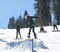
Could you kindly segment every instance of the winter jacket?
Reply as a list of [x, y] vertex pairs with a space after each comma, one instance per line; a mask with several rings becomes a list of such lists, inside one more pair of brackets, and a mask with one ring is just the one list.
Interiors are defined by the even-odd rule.
[[28, 16], [28, 19], [27, 19], [30, 26], [30, 27], [34, 27], [35, 25], [33, 18], [37, 18], [33, 16]]
[[20, 29], [20, 26], [18, 25], [16, 25], [16, 29], [19, 33]]

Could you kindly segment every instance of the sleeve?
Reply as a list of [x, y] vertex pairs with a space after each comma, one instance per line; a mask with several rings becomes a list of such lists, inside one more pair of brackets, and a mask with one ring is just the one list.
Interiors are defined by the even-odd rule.
[[33, 18], [38, 18], [35, 16], [30, 16]]

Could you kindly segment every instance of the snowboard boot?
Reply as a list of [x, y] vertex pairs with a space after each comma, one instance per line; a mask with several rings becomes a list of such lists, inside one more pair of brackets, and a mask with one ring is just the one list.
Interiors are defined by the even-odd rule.
[[30, 35], [28, 35], [28, 38], [30, 38]]

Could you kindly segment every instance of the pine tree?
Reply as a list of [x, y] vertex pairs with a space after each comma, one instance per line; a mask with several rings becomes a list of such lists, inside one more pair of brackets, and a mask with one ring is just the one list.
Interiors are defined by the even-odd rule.
[[56, 0], [56, 14], [57, 24], [60, 25], [60, 0]]
[[55, 15], [55, 18], [57, 21], [58, 26], [60, 23], [60, 0], [51, 0], [52, 4], [52, 6], [51, 10], [53, 10]]
[[23, 18], [24, 17], [26, 16], [24, 15], [28, 15], [28, 14], [27, 10], [25, 10]]
[[16, 21], [16, 25], [19, 24], [20, 28], [23, 28], [23, 22], [21, 14]]
[[11, 17], [10, 17], [8, 25], [8, 29], [12, 29], [16, 28], [15, 21], [15, 17], [13, 16]]
[[23, 16], [23, 24], [24, 28], [28, 28], [29, 26], [27, 22], [25, 20], [25, 16], [29, 14], [28, 13], [26, 9]]
[[33, 5], [35, 5], [34, 8], [36, 10], [36, 14], [38, 18], [37, 20], [38, 26], [42, 26], [40, 25], [44, 26], [49, 25], [50, 22], [51, 24], [51, 20], [50, 11], [49, 0], [34, 0], [37, 2]]

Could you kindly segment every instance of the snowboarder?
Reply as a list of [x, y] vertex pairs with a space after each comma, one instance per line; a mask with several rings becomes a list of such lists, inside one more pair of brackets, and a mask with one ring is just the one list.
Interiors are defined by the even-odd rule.
[[55, 32], [55, 27], [58, 31], [57, 22], [57, 21], [54, 17], [53, 24], [53, 28]]
[[43, 27], [42, 25], [40, 28], [40, 32], [44, 32], [45, 33], [46, 32]]
[[30, 27], [28, 35], [28, 38], [30, 38], [31, 28], [33, 31], [35, 39], [37, 39], [37, 38], [36, 34], [34, 30], [35, 30], [35, 25], [33, 19], [33, 18], [37, 18], [38, 17], [30, 16], [26, 15], [26, 18], [25, 18], [28, 23]]
[[18, 39], [18, 33], [19, 35], [21, 40], [20, 28], [19, 24], [17, 22], [16, 27], [16, 39]]
[[40, 31], [44, 31], [43, 25], [42, 27], [41, 25]]

